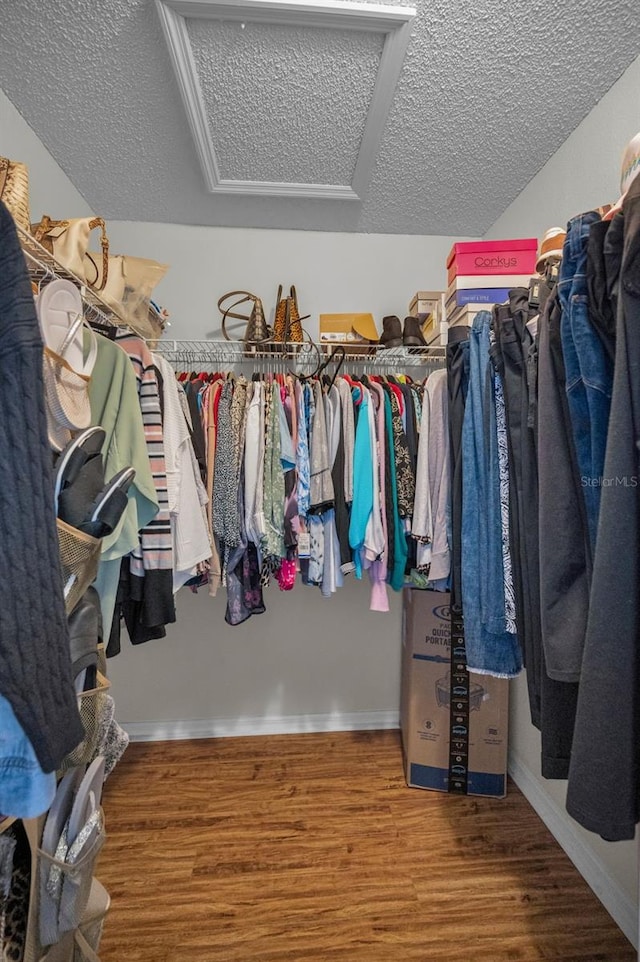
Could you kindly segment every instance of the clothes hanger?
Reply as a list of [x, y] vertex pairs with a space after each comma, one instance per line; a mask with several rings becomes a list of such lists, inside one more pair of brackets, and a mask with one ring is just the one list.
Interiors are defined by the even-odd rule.
[[336, 362], [336, 366], [332, 377], [328, 386], [329, 391], [332, 388], [340, 371], [343, 366], [346, 356], [345, 348], [342, 346], [337, 346], [331, 353], [321, 367], [321, 370], [325, 371], [329, 363]]

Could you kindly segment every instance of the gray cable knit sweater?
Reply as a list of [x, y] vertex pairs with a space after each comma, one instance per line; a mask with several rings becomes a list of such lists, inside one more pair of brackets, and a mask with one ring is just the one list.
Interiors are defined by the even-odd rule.
[[56, 770], [62, 758], [82, 740], [84, 734], [72, 683], [67, 622], [64, 607], [53, 500], [52, 461], [47, 435], [42, 376], [42, 346], [29, 278], [12, 217], [0, 201], [0, 692], [8, 699], [45, 772]]

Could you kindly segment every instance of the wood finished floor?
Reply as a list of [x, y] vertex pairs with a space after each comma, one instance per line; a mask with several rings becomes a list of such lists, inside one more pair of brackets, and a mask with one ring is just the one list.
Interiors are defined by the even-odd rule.
[[96, 873], [113, 897], [101, 950], [102, 962], [421, 962], [487, 962], [551, 960], [558, 962], [636, 962], [633, 949], [513, 783], [505, 800], [455, 797], [405, 787], [398, 732], [362, 732], [133, 744], [106, 785], [104, 801], [108, 839]]

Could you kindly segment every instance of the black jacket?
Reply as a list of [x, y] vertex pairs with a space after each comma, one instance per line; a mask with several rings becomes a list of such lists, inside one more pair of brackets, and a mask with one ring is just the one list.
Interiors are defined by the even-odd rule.
[[632, 839], [639, 814], [640, 683], [638, 650], [640, 633], [640, 178], [636, 177], [623, 203], [624, 236], [617, 315], [614, 381], [587, 631], [583, 660], [567, 797], [567, 810], [579, 823], [609, 840]]

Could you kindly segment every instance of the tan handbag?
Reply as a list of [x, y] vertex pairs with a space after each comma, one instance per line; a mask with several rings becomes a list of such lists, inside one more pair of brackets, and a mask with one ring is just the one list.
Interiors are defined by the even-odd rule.
[[28, 168], [24, 163], [13, 161], [4, 157], [0, 157], [0, 198], [8, 209], [17, 225], [28, 233], [30, 228]]
[[123, 255], [124, 291], [121, 314], [127, 324], [143, 338], [151, 338], [157, 336], [156, 327], [150, 322], [150, 310], [151, 296], [157, 284], [162, 280], [170, 266], [151, 259]]
[[107, 276], [105, 281], [104, 274], [104, 264], [102, 256], [89, 251], [85, 255], [85, 277], [87, 284], [99, 293], [102, 300], [116, 313], [121, 313], [125, 288], [124, 265], [124, 255], [109, 255], [107, 262]]
[[149, 259], [125, 255], [109, 255], [107, 281], [103, 283], [103, 262], [99, 255], [88, 251], [85, 257], [87, 282], [99, 293], [101, 298], [121, 320], [130, 325], [137, 333], [146, 338], [156, 336], [157, 332], [149, 319], [150, 298], [155, 287], [167, 272], [169, 266]]
[[[222, 320], [221, 327], [223, 335], [227, 340], [234, 340], [228, 332], [226, 323], [228, 318], [235, 318], [247, 322], [242, 340], [249, 344], [255, 344], [267, 342], [271, 336], [271, 332], [266, 322], [262, 301], [258, 296], [246, 291], [231, 291], [223, 295], [218, 302], [218, 308], [222, 314]], [[236, 312], [232, 309], [248, 302], [253, 302], [250, 314]], [[240, 297], [226, 308], [223, 307], [224, 302], [231, 297]]]
[[[54, 221], [47, 215], [43, 215], [40, 223], [31, 225], [31, 231], [35, 239], [50, 252], [57, 262], [72, 273], [82, 282], [91, 284], [100, 292], [106, 284], [108, 276], [108, 258], [109, 246], [104, 218], [96, 217]], [[98, 279], [93, 277], [94, 259], [88, 261], [86, 257], [91, 233], [96, 228], [101, 228], [102, 268]]]

